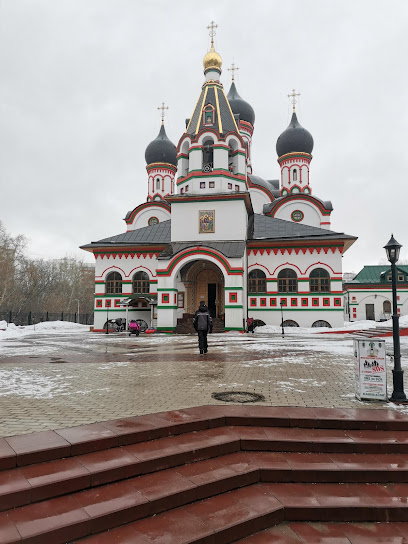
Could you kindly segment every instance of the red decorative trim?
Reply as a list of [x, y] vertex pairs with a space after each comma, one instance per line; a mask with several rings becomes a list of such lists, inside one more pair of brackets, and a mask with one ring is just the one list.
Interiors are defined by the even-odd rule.
[[282, 206], [291, 201], [296, 199], [300, 200], [304, 200], [309, 202], [316, 206], [319, 210], [324, 216], [330, 216], [332, 210], [326, 210], [320, 202], [314, 197], [310, 195], [303, 193], [298, 193], [296, 194], [289, 194], [283, 198], [281, 202], [280, 202], [275, 206], [273, 208], [270, 212], [264, 215], [275, 217], [276, 213]]
[[237, 301], [237, 292], [229, 292], [229, 302], [232, 303], [236, 303]]

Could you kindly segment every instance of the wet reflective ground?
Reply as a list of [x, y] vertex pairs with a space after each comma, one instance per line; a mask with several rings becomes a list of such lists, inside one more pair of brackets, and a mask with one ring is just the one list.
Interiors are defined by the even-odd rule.
[[[247, 391], [261, 394], [266, 398], [262, 404], [278, 406], [369, 407], [384, 407], [383, 403], [361, 403], [354, 398], [354, 359], [351, 338], [337, 335], [286, 336], [230, 333], [209, 335], [209, 354], [199, 357], [196, 336], [142, 335], [136, 338], [121, 334], [72, 333], [62, 332], [58, 334], [39, 334], [1, 342], [0, 348], [0, 437], [29, 432], [193, 406], [220, 403], [211, 397], [213, 392], [230, 391]], [[408, 359], [408, 344], [402, 339], [403, 361]], [[387, 340], [387, 351], [392, 349], [391, 339]]]

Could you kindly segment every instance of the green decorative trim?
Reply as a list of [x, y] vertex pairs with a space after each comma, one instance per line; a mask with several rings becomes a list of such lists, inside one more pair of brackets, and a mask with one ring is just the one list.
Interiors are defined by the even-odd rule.
[[243, 290], [243, 287], [224, 287], [224, 290]]
[[178, 292], [178, 289], [174, 288], [166, 288], [168, 289], [162, 288], [157, 288], [157, 291], [174, 291]]
[[[317, 308], [303, 308], [298, 306], [296, 307], [287, 306], [283, 306], [284, 311], [324, 311], [322, 312], [331, 311], [342, 311], [345, 309], [342, 307], [336, 308], [322, 307], [324, 306]], [[271, 307], [267, 308], [258, 308], [254, 307], [250, 306], [252, 307], [248, 307], [248, 311], [280, 311], [280, 307], [278, 308]]]
[[243, 268], [232, 268], [227, 259], [223, 255], [219, 254], [214, 250], [200, 246], [200, 249], [197, 248], [185, 250], [184, 249], [182, 253], [175, 257], [173, 259], [170, 263], [167, 268], [162, 270], [158, 269], [156, 272], [158, 276], [169, 276], [173, 273], [174, 268], [179, 261], [190, 255], [202, 254], [211, 256], [217, 259], [224, 266], [226, 270], [229, 275], [243, 275]]
[[175, 332], [176, 328], [177, 327], [157, 327], [156, 330], [162, 332], [166, 332], [171, 333]]
[[224, 308], [243, 308], [243, 305], [238, 305], [239, 304], [235, 305], [224, 305]]
[[271, 297], [286, 297], [290, 296], [294, 298], [295, 296], [302, 297], [306, 297], [306, 296], [318, 298], [320, 296], [324, 296], [325, 298], [330, 297], [342, 297], [344, 292], [335, 293], [327, 292], [329, 293], [318, 292], [320, 293], [308, 292], [298, 292], [300, 291], [293, 293], [278, 292], [274, 293], [269, 292], [265, 293], [248, 293], [248, 296], [254, 297], [259, 296], [266, 297], [264, 296]]
[[[120, 308], [110, 307], [108, 308], [96, 308], [95, 307], [94, 312], [104, 312], [106, 313], [108, 309], [110, 314], [112, 312], [110, 311], [122, 312], [126, 312], [126, 308]], [[150, 308], [141, 308], [129, 307], [127, 312], [133, 312], [146, 311], [150, 312]]]
[[225, 331], [242, 331], [245, 329], [242, 327], [225, 327]]
[[134, 294], [132, 293], [130, 294], [94, 294], [94, 297], [97, 298], [128, 298]]
[[157, 309], [178, 309], [178, 306], [174, 305], [162, 306], [164, 305], [157, 305]]

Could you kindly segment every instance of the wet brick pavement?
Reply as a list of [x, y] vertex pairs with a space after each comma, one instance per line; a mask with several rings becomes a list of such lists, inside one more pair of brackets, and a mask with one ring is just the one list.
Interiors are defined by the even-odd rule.
[[[56, 334], [38, 334], [2, 342], [0, 353], [0, 437], [57, 428], [194, 406], [221, 403], [211, 397], [212, 392], [231, 391], [247, 391], [262, 394], [266, 400], [260, 404], [276, 406], [359, 407], [384, 408], [388, 404], [360, 402], [354, 398], [354, 361], [351, 338], [333, 335], [287, 336], [283, 339], [278, 335], [213, 334], [209, 337], [210, 345], [209, 353], [203, 357], [198, 355], [197, 342], [195, 336], [150, 336], [130, 337], [124, 334], [62, 333]], [[407, 360], [408, 348], [403, 345], [403, 359]], [[387, 350], [391, 349], [391, 339], [387, 339]], [[406, 407], [394, 407], [400, 410], [408, 410]], [[389, 371], [389, 388], [392, 381]]]

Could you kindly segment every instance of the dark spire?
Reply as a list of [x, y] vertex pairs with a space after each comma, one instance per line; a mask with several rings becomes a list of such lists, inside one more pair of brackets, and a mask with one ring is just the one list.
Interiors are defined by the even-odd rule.
[[233, 81], [227, 96], [229, 102], [232, 110], [234, 114], [239, 114], [241, 120], [248, 122], [252, 125], [254, 125], [255, 118], [255, 114], [253, 109], [251, 105], [243, 99], [239, 94], [236, 88], [235, 82]]

